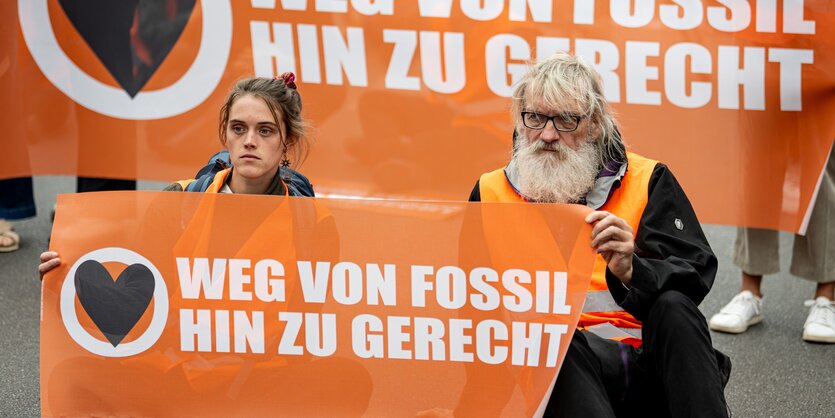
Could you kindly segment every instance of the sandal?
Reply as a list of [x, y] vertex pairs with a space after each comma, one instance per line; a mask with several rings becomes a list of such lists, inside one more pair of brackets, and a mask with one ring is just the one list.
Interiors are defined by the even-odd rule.
[[4, 220], [0, 219], [0, 253], [11, 252], [19, 249], [20, 239], [19, 235], [13, 231], [12, 226], [9, 222]]

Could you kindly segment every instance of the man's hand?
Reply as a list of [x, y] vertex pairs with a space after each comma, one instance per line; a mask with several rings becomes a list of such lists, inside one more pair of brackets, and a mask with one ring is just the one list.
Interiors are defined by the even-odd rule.
[[591, 244], [595, 249], [597, 253], [601, 254], [606, 262], [609, 269], [623, 283], [628, 286], [631, 284], [633, 268], [632, 263], [632, 258], [634, 251], [634, 240], [633, 231], [626, 221], [606, 211], [596, 211], [591, 213], [586, 217], [585, 221], [592, 225]]

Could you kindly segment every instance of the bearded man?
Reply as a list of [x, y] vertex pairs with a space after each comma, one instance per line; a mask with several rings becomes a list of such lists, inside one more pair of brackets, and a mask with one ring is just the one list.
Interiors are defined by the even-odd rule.
[[729, 416], [723, 391], [730, 372], [730, 359], [713, 349], [706, 321], [697, 307], [712, 286], [718, 265], [690, 203], [671, 171], [663, 164], [627, 151], [604, 94], [598, 73], [576, 56], [560, 53], [533, 65], [513, 90], [512, 115], [516, 128], [511, 162], [505, 167], [481, 176], [470, 196], [470, 201], [563, 203], [582, 204], [595, 210], [584, 220], [592, 225], [592, 244], [598, 255], [581, 317], [548, 404], [545, 416], [588, 417], [637, 416]]

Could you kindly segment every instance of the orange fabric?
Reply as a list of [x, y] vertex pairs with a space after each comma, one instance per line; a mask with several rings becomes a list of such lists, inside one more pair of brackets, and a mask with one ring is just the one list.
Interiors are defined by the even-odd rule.
[[[6, 1], [0, 2], [0, 58], [0, 125], [11, 128], [0, 144], [0, 178], [53, 174], [167, 181], [187, 173], [217, 151], [217, 114], [234, 82], [249, 74], [271, 78], [287, 71], [295, 72], [305, 111], [321, 140], [303, 167], [321, 191], [342, 195], [429, 200], [452, 200], [471, 185], [473, 173], [483, 173], [505, 160], [510, 146], [508, 98], [524, 71], [524, 63], [549, 56], [557, 50], [573, 51], [598, 68], [605, 87], [605, 97], [615, 108], [634, 147], [669, 164], [686, 190], [700, 220], [709, 223], [798, 231], [814, 193], [835, 133], [835, 71], [835, 19], [830, 0], [780, 1], [756, 2], [616, 2], [636, 7], [607, 7], [608, 2], [497, 1], [485, 2], [437, 1], [292, 1], [197, 1], [177, 41], [134, 100], [124, 92], [108, 68], [57, 1]], [[699, 23], [685, 30], [669, 25], [686, 15]], [[746, 22], [717, 30], [713, 20]], [[728, 19], [707, 19], [706, 9], [728, 15]], [[81, 2], [78, 7], [95, 9], [94, 2]], [[47, 13], [36, 15], [31, 11], [44, 7]], [[678, 7], [680, 16], [664, 15]], [[752, 9], [751, 20], [741, 17]]]
[[[633, 233], [637, 235], [639, 223], [648, 199], [648, 191], [649, 181], [654, 168], [658, 162], [633, 153], [627, 152], [628, 168], [620, 184], [600, 210], [607, 211], [625, 220], [633, 228]], [[525, 202], [524, 198], [515, 191], [507, 180], [503, 168], [481, 175], [479, 182], [481, 202]], [[625, 311], [612, 311], [610, 312], [594, 312], [581, 314], [580, 327], [588, 327], [603, 323], [610, 323], [617, 327], [641, 329], [641, 322]], [[597, 255], [590, 285], [589, 291], [609, 290], [605, 278], [606, 263], [601, 255]], [[495, 226], [485, 226], [485, 230], [489, 230]]]
[[[590, 209], [576, 205], [492, 204], [290, 198], [206, 193], [107, 192], [60, 196], [50, 248], [61, 253], [64, 263], [44, 276], [41, 333], [41, 393], [43, 416], [267, 416], [276, 414], [276, 404], [287, 416], [414, 416], [440, 408], [456, 411], [456, 416], [532, 416], [546, 404], [548, 392], [574, 333], [595, 257], [589, 246], [590, 227], [581, 221]], [[112, 280], [137, 263], [157, 271], [153, 298], [117, 346], [110, 344], [90, 309], [114, 298], [89, 298], [75, 289], [75, 283], [91, 283], [89, 275], [77, 272], [84, 259], [101, 263]], [[530, 222], [514, 225], [514, 235], [502, 236], [507, 264], [482, 264], [484, 236], [481, 225], [464, 223], [464, 219], [479, 219], [486, 209], [495, 220], [542, 219], [548, 228]], [[377, 291], [374, 270], [391, 265], [393, 290]], [[540, 299], [541, 272], [547, 278], [566, 275], [570, 278], [552, 286], [553, 298]], [[298, 217], [328, 211], [333, 217], [321, 222], [299, 222]], [[269, 280], [284, 282], [284, 297], [273, 298]], [[261, 261], [281, 262], [283, 271], [257, 269]], [[303, 318], [294, 332], [281, 313]], [[441, 272], [443, 267], [463, 271], [449, 287], [452, 276]], [[256, 333], [248, 331], [257, 313], [264, 318]], [[335, 324], [325, 329], [316, 324], [327, 314]], [[379, 320], [380, 327], [355, 321], [364, 317]], [[338, 267], [349, 263], [361, 272], [359, 276]], [[324, 340], [331, 339], [331, 355], [320, 351]], [[308, 240], [288, 238], [290, 232], [314, 237]], [[534, 309], [515, 306], [525, 299]], [[480, 277], [475, 268], [494, 272]], [[484, 277], [478, 290], [472, 278]], [[136, 274], [137, 284], [149, 276]], [[536, 283], [521, 279], [527, 273]], [[124, 303], [105, 312], [117, 312]]]

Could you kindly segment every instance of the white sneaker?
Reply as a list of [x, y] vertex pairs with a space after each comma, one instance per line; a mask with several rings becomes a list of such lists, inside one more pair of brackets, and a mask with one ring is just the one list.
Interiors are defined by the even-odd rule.
[[711, 330], [735, 334], [745, 332], [749, 326], [762, 322], [763, 318], [761, 312], [762, 298], [754, 296], [752, 292], [746, 290], [739, 293], [726, 305], [716, 314], [710, 319], [709, 324]]
[[811, 308], [810, 313], [804, 325], [803, 340], [807, 341], [827, 343], [835, 343], [835, 304], [831, 301], [824, 297], [819, 297], [814, 300], [807, 300], [804, 305]]

